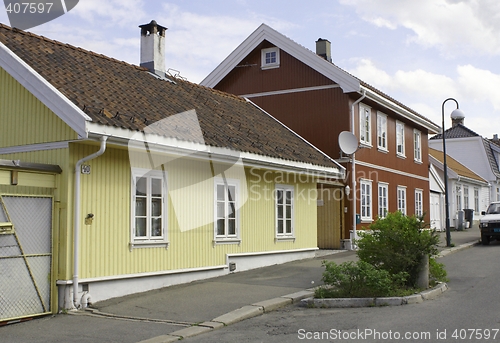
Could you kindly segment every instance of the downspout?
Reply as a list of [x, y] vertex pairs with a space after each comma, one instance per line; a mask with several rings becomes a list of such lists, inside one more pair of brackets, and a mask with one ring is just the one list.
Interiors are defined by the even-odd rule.
[[[353, 193], [352, 202], [352, 208], [353, 214], [352, 212], [353, 226], [353, 234], [351, 240], [351, 250], [355, 250], [354, 240], [356, 237], [356, 204], [357, 198], [356, 194], [357, 190], [356, 173], [356, 165], [355, 152], [352, 155], [352, 195]], [[363, 90], [362, 96], [354, 102], [351, 106], [351, 126], [352, 134], [355, 135], [355, 113], [354, 115], [355, 106], [360, 102], [366, 97], [366, 90]]]
[[78, 267], [79, 261], [78, 257], [79, 253], [79, 240], [80, 218], [80, 182], [81, 168], [82, 164], [101, 155], [105, 152], [106, 146], [107, 136], [101, 137], [101, 142], [100, 149], [96, 152], [79, 160], [76, 164], [75, 169], [75, 184], [74, 213], [74, 254], [73, 259], [74, 263], [73, 272], [73, 304], [76, 308], [80, 308], [80, 303], [78, 300]]

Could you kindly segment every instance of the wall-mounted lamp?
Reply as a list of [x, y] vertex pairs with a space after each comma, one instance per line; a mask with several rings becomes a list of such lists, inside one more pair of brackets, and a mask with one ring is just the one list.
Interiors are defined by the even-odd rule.
[[94, 219], [94, 214], [90, 213], [85, 217], [85, 225], [92, 225], [93, 217]]
[[345, 192], [346, 196], [349, 196], [350, 194], [351, 189], [348, 184], [347, 186], [346, 184], [345, 188]]

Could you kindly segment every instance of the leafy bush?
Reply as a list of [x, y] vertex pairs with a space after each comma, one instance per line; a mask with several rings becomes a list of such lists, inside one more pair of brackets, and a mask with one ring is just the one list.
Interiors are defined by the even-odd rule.
[[444, 267], [444, 264], [437, 262], [434, 258], [430, 258], [429, 261], [429, 272], [430, 276], [429, 278], [432, 283], [441, 282], [448, 282], [449, 280], [447, 277], [447, 273]]
[[381, 297], [394, 295], [399, 290], [406, 279], [407, 273], [403, 272], [396, 274], [390, 274], [387, 270], [379, 269], [364, 261], [350, 262], [346, 262], [339, 265], [332, 261], [323, 261], [323, 266], [325, 266], [325, 271], [322, 279], [328, 287], [321, 287], [316, 290], [315, 296], [318, 298], [366, 297]]
[[371, 265], [376, 269], [386, 270], [390, 275], [401, 275], [402, 272], [406, 272], [406, 276], [405, 285], [411, 288], [415, 287], [422, 259], [426, 255], [432, 256], [438, 252], [436, 247], [439, 242], [439, 237], [435, 231], [429, 230], [425, 230], [425, 225], [422, 219], [414, 216], [406, 216], [399, 212], [388, 213], [385, 218], [377, 220], [369, 226], [371, 230], [369, 233], [360, 233], [361, 238], [357, 241], [358, 249], [357, 254], [360, 260]]

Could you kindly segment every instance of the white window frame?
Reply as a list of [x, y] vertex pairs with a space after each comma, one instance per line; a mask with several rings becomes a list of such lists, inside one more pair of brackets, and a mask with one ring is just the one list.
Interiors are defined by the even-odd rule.
[[367, 146], [371, 146], [371, 111], [371, 107], [364, 104], [359, 104], [359, 131], [360, 143]]
[[[168, 223], [167, 202], [168, 198], [167, 175], [167, 171], [157, 170], [153, 170], [138, 168], [131, 168], [131, 209], [130, 232], [130, 248], [137, 247], [154, 247], [163, 246], [168, 247]], [[136, 236], [136, 220], [138, 216], [146, 219], [146, 236]], [[145, 178], [147, 181], [146, 196], [138, 195], [136, 186], [137, 178]], [[152, 179], [161, 180], [161, 189], [162, 193], [161, 197], [153, 196], [151, 189], [151, 185]], [[137, 197], [145, 198], [147, 206], [145, 215], [137, 215]], [[151, 225], [153, 219], [161, 219], [161, 235], [153, 237]], [[161, 199], [161, 216], [154, 216], [152, 212], [152, 204], [155, 199]]]
[[387, 136], [387, 115], [381, 112], [377, 112], [377, 148], [382, 151], [386, 152], [388, 151]]
[[418, 163], [421, 163], [422, 161], [422, 138], [421, 131], [414, 129], [414, 161]]
[[423, 190], [421, 189], [415, 189], [415, 215], [419, 217], [423, 216]]
[[381, 218], [385, 218], [389, 210], [388, 207], [388, 200], [389, 202], [388, 194], [388, 190], [389, 186], [387, 183], [379, 182], [378, 185], [378, 217]]
[[[238, 244], [241, 242], [240, 235], [241, 228], [240, 221], [240, 180], [236, 179], [231, 179], [216, 177], [214, 181], [214, 244], [222, 244], [226, 243], [233, 244]], [[235, 223], [235, 233], [231, 235], [228, 231], [229, 226], [228, 223], [233, 218], [229, 218], [229, 203], [234, 203], [234, 207], [235, 215], [234, 219]], [[218, 205], [221, 201], [218, 196], [218, 186], [224, 186], [224, 198], [222, 201], [224, 204], [224, 212], [223, 217], [219, 216], [218, 209]], [[225, 234], [218, 234], [218, 220], [224, 220], [224, 226]], [[232, 200], [228, 194], [229, 187], [234, 187], [236, 193], [231, 195]]]
[[[294, 186], [290, 185], [276, 184], [275, 187], [275, 232], [276, 240], [282, 240], [295, 239], [295, 191]], [[280, 205], [280, 198], [277, 193], [282, 191], [284, 196], [281, 200], [287, 199], [285, 194], [291, 194], [291, 200], [290, 204], [287, 204], [286, 201], [282, 201]], [[288, 233], [287, 226], [287, 222], [291, 223], [290, 224], [290, 230]], [[289, 215], [287, 215], [286, 207], [290, 208]], [[282, 222], [282, 232], [280, 232], [280, 222]], [[280, 206], [282, 209], [281, 211], [282, 215], [280, 218]]]
[[[261, 69], [265, 70], [266, 69], [278, 68], [280, 65], [280, 49], [277, 47], [273, 47], [269, 48], [263, 49], [261, 51]], [[267, 62], [267, 54], [271, 54], [274, 53], [275, 55], [275, 61], [269, 62]]]
[[455, 190], [456, 188], [456, 210], [458, 211], [463, 209], [462, 204], [462, 186], [458, 184], [457, 183]]
[[479, 189], [478, 187], [474, 187], [474, 212], [479, 213], [480, 209], [479, 210], [480, 205], [479, 196]]
[[[402, 157], [406, 157], [405, 152], [405, 134], [404, 136], [405, 130], [405, 124], [399, 121], [396, 121], [396, 152], [397, 156]], [[401, 145], [401, 150], [400, 148]]]
[[464, 209], [469, 209], [470, 200], [469, 193], [469, 187], [465, 185], [463, 187], [463, 201]]
[[404, 186], [398, 186], [397, 189], [397, 209], [404, 215], [408, 214], [407, 213], [406, 187]]
[[373, 213], [372, 202], [372, 180], [360, 180], [360, 215], [361, 221], [372, 221], [373, 217], [372, 218]]

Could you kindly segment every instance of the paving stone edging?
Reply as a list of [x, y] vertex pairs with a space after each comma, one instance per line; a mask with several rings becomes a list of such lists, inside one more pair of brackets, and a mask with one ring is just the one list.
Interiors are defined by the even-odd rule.
[[426, 300], [435, 299], [449, 288], [446, 283], [441, 283], [432, 288], [410, 296], [398, 297], [360, 298], [323, 298], [325, 299], [311, 297], [301, 300], [301, 306], [316, 308], [342, 308], [365, 307], [390, 306], [396, 306], [420, 303]]

